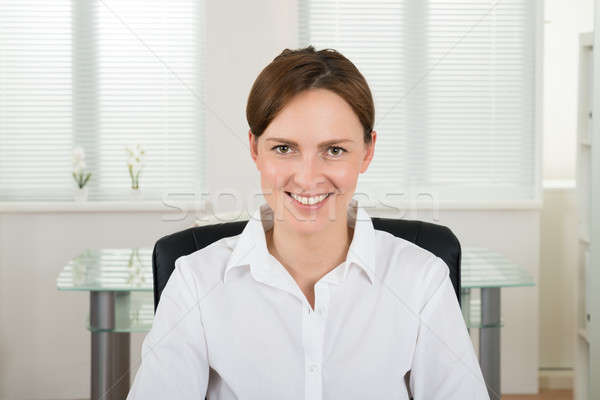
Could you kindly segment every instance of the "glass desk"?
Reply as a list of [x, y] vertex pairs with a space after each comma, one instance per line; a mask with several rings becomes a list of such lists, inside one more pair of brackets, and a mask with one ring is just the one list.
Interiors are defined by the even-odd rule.
[[58, 290], [90, 291], [90, 305], [87, 326], [91, 333], [91, 400], [124, 400], [129, 390], [130, 382], [130, 332], [145, 332], [150, 330], [154, 312], [153, 299], [152, 258], [152, 249], [148, 248], [138, 249], [109, 249], [87, 250], [69, 262], [57, 278], [57, 286]]
[[[67, 264], [57, 278], [57, 289], [62, 290], [90, 291], [90, 309], [87, 326], [92, 336], [91, 400], [125, 399], [130, 385], [129, 357], [130, 332], [146, 332], [150, 330], [154, 314], [151, 248], [134, 249], [109, 249], [87, 250]], [[500, 312], [500, 287], [535, 286], [532, 277], [522, 268], [499, 254], [483, 248], [464, 246], [462, 250], [461, 275], [462, 312], [468, 328], [479, 328], [479, 361], [492, 400], [497, 399], [500, 392], [500, 328], [502, 324]], [[470, 291], [475, 288], [481, 289], [481, 299], [472, 299]]]
[[[491, 400], [500, 400], [501, 389], [500, 376], [500, 329], [502, 325], [501, 314], [500, 287], [535, 286], [533, 278], [521, 267], [513, 263], [502, 255], [484, 248], [464, 246], [462, 250], [461, 273], [461, 300], [463, 315], [468, 328], [479, 328], [479, 360], [483, 376], [487, 385]], [[481, 289], [481, 299], [471, 299], [471, 292], [473, 288]]]

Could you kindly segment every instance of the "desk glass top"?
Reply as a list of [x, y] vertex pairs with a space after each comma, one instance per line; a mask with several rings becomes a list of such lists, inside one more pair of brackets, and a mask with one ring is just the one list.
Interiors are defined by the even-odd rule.
[[530, 286], [535, 286], [533, 279], [525, 269], [509, 260], [500, 254], [484, 248], [466, 246], [462, 248], [461, 275], [461, 286], [463, 289], [476, 288], [501, 287]]
[[[88, 249], [67, 264], [57, 278], [57, 289], [62, 290], [109, 291], [153, 291], [151, 248], [133, 248], [131, 249]], [[527, 271], [500, 254], [483, 248], [465, 246], [462, 250], [461, 275], [461, 285], [462, 289], [475, 288], [523, 286], [534, 286], [534, 281]]]
[[[150, 329], [154, 315], [152, 265], [152, 248], [128, 248], [126, 249], [88, 249], [67, 264], [57, 278], [57, 286], [59, 290], [102, 291], [126, 292], [116, 297], [115, 308], [115, 327], [109, 331], [118, 332], [145, 332]], [[468, 327], [481, 327], [481, 314], [479, 301], [468, 296], [469, 289], [474, 288], [521, 286], [534, 286], [534, 281], [527, 271], [499, 254], [483, 248], [465, 246], [462, 250], [461, 277], [461, 284], [463, 292], [463, 312]]]
[[128, 248], [126, 249], [88, 249], [67, 264], [57, 278], [57, 289], [62, 290], [101, 291], [153, 291], [152, 266], [152, 248]]

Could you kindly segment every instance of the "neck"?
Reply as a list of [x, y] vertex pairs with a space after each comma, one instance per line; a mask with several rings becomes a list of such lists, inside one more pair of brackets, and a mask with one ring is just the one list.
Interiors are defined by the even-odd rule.
[[313, 285], [323, 276], [343, 262], [346, 258], [353, 235], [354, 229], [347, 225], [347, 216], [342, 220], [332, 224], [326, 229], [320, 232], [308, 235], [289, 229], [284, 222], [274, 224], [272, 229], [266, 232], [266, 238], [268, 250], [289, 272], [292, 277], [301, 284]]

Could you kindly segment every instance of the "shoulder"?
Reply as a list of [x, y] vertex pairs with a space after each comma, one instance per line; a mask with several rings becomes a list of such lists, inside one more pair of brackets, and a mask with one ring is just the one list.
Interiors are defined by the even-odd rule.
[[393, 235], [385, 231], [375, 230], [377, 274], [383, 285], [406, 303], [410, 303], [413, 309], [421, 310], [442, 283], [449, 275], [449, 269], [443, 260], [431, 252], [405, 239]]
[[218, 285], [222, 283], [222, 278], [228, 261], [241, 234], [234, 236], [222, 238], [192, 253], [177, 258], [175, 262], [175, 270], [186, 282], [190, 286], [190, 290], [198, 296], [205, 295]]

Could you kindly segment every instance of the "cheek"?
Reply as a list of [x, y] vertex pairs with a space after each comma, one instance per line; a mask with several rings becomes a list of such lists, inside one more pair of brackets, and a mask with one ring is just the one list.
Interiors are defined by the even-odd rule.
[[331, 170], [330, 177], [338, 187], [349, 188], [354, 187], [358, 179], [359, 171], [356, 165], [352, 164], [348, 164]]
[[262, 160], [260, 169], [261, 179], [262, 183], [263, 181], [263, 186], [276, 188], [282, 186], [287, 175], [285, 163], [279, 163], [273, 160], [267, 160]]

